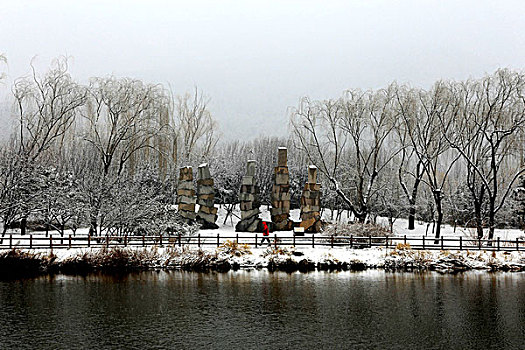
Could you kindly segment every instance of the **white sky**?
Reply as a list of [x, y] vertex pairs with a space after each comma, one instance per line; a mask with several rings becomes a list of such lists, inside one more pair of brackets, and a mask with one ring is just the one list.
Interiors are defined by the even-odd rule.
[[[346, 88], [379, 88], [394, 80], [426, 88], [439, 78], [462, 79], [481, 76], [503, 66], [523, 70], [525, 62], [525, 1], [322, 1], [292, 0], [270, 1], [155, 1], [38, 1], [0, 0], [0, 51], [8, 57], [8, 66], [0, 66], [12, 79], [28, 73], [30, 59], [37, 54], [37, 66], [45, 69], [53, 58], [62, 55], [72, 56], [71, 71], [81, 82], [92, 76], [117, 75], [170, 84], [175, 93], [183, 93], [197, 86], [211, 97], [210, 109], [220, 124], [225, 139], [244, 139], [261, 135], [285, 135], [287, 128], [287, 107], [297, 105], [300, 97], [306, 95], [316, 99], [339, 96]], [[9, 91], [8, 81], [0, 90]]]

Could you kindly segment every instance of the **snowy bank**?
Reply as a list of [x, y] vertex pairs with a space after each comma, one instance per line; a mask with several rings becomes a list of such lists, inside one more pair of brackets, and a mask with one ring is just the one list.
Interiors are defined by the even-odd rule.
[[52, 273], [81, 274], [95, 272], [126, 272], [153, 269], [181, 269], [191, 271], [216, 271], [223, 272], [240, 269], [262, 269], [286, 271], [344, 270], [382, 269], [390, 271], [430, 270], [444, 272], [454, 272], [471, 270], [502, 271], [525, 271], [525, 252], [449, 251], [431, 251], [413, 250], [406, 246], [401, 245], [393, 249], [378, 248], [357, 249], [335, 248], [294, 248], [270, 247], [253, 249], [245, 245], [229, 242], [216, 249], [194, 249], [173, 247], [123, 248], [97, 249], [76, 249], [48, 251], [4, 250], [0, 252], [0, 278], [13, 278]]

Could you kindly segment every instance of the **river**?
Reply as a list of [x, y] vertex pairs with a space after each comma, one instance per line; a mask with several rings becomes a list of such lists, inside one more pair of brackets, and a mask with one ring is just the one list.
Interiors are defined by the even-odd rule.
[[61, 275], [0, 282], [0, 348], [5, 349], [119, 349], [123, 348], [218, 349], [525, 349], [525, 274], [474, 272], [452, 275], [433, 273], [391, 273], [375, 270], [356, 272], [271, 273], [264, 270], [221, 273], [166, 272], [144, 272], [119, 276], [98, 275], [78, 276]]

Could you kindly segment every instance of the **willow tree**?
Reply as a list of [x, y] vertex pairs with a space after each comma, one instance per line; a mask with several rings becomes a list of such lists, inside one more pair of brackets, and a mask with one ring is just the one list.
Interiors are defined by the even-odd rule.
[[69, 74], [67, 60], [63, 58], [54, 61], [53, 67], [40, 78], [32, 65], [32, 76], [18, 79], [14, 84], [13, 91], [18, 119], [18, 139], [21, 155], [29, 161], [34, 162], [58, 140], [65, 135], [73, 123], [81, 107], [86, 103], [87, 93], [85, 88], [75, 82]]
[[97, 224], [103, 222], [100, 211], [104, 204], [104, 199], [107, 194], [111, 194], [112, 187], [118, 183], [123, 172], [129, 164], [132, 157], [142, 150], [154, 148], [154, 139], [161, 128], [159, 116], [167, 105], [167, 97], [161, 85], [146, 84], [136, 79], [108, 77], [110, 78], [93, 78], [90, 83], [87, 107], [84, 112], [84, 116], [87, 121], [85, 139], [92, 147], [99, 166], [94, 172], [94, 176], [98, 176], [99, 180], [90, 184], [97, 186], [98, 190], [86, 191], [92, 194], [90, 200], [90, 216], [91, 232], [96, 232]]
[[448, 182], [449, 175], [460, 156], [452, 151], [446, 140], [446, 135], [453, 131], [452, 123], [457, 114], [458, 109], [450, 93], [447, 83], [438, 81], [430, 91], [415, 89], [407, 91], [404, 100], [399, 100], [401, 107], [401, 119], [417, 158], [418, 162], [422, 168], [425, 176], [421, 180], [430, 188], [435, 205], [435, 235], [436, 239], [440, 237], [443, 218], [443, 191]]
[[520, 176], [525, 173], [525, 168], [522, 156], [523, 140], [519, 137], [525, 127], [525, 75], [507, 70], [499, 70], [493, 74], [478, 80], [474, 80], [454, 85], [451, 90], [460, 108], [457, 117], [453, 119], [453, 133], [445, 135], [449, 145], [459, 153], [466, 167], [466, 180], [474, 206], [478, 238], [483, 238], [483, 220], [482, 205], [486, 200], [489, 232], [488, 238], [493, 240], [496, 223], [496, 214], [501, 210]]
[[218, 141], [218, 135], [216, 122], [213, 118], [208, 106], [210, 99], [203, 94], [196, 88], [193, 94], [187, 93], [172, 98], [170, 118], [171, 131], [170, 136], [173, 140], [172, 160], [176, 164], [180, 162], [185, 163], [199, 161], [203, 158], [208, 158]]
[[[15, 109], [18, 121], [18, 130], [16, 139], [18, 152], [12, 156], [19, 158], [20, 165], [19, 179], [25, 179], [33, 175], [33, 183], [38, 182], [36, 166], [41, 163], [46, 155], [53, 156], [63, 153], [63, 141], [65, 136], [70, 130], [82, 106], [87, 102], [87, 89], [74, 81], [68, 71], [67, 58], [59, 58], [53, 62], [52, 66], [43, 76], [39, 76], [32, 65], [32, 76], [20, 78], [16, 80], [13, 87], [13, 93], [15, 101]], [[24, 200], [18, 201], [22, 209], [21, 230], [25, 233], [26, 220], [33, 210], [33, 199], [34, 194], [20, 193], [21, 198], [25, 195], [30, 196]], [[31, 192], [36, 192], [35, 188]]]
[[336, 193], [360, 222], [365, 222], [370, 213], [371, 201], [376, 195], [378, 190], [377, 179], [399, 150], [392, 142], [393, 132], [396, 121], [395, 111], [392, 107], [395, 85], [375, 92], [355, 90], [347, 91], [341, 98], [333, 100], [313, 101], [303, 97], [298, 107], [292, 111], [291, 120], [292, 133], [295, 147], [307, 154], [309, 161], [313, 163], [326, 178]]

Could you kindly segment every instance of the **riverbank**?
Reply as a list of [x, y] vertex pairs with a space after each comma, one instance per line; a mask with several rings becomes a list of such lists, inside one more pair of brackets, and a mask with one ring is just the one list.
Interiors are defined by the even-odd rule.
[[78, 249], [47, 251], [13, 250], [0, 251], [0, 278], [15, 278], [59, 273], [70, 274], [84, 274], [94, 272], [114, 273], [156, 269], [196, 271], [215, 271], [222, 272], [241, 269], [267, 269], [271, 271], [304, 272], [319, 270], [337, 271], [348, 270], [383, 269], [389, 271], [416, 271], [426, 270], [450, 273], [472, 270], [501, 271], [525, 271], [525, 252], [459, 251], [431, 251], [413, 250], [408, 246], [398, 245], [395, 249], [375, 248], [361, 249], [327, 248], [303, 249], [271, 247], [255, 249], [229, 241], [217, 249], [205, 250], [171, 247], [88, 249]]

